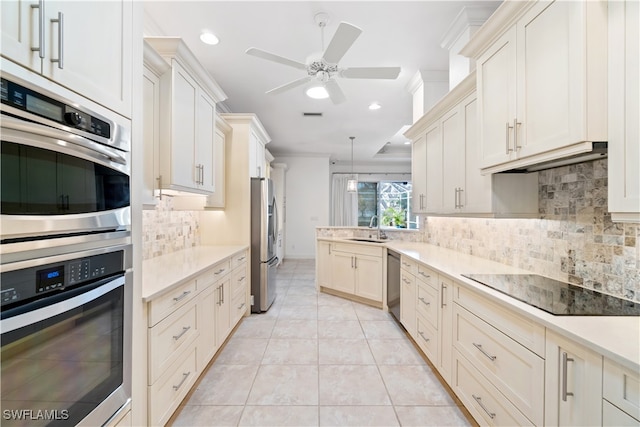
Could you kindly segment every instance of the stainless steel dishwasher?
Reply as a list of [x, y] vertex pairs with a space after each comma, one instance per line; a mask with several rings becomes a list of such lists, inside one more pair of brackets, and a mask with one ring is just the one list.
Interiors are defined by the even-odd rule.
[[397, 253], [391, 250], [387, 250], [387, 303], [389, 311], [396, 319], [399, 323], [400, 319], [400, 254]]

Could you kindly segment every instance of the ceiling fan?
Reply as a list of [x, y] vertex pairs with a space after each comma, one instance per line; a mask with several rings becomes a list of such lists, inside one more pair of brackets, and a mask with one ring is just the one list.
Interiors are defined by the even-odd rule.
[[[247, 54], [306, 71], [306, 76], [277, 87], [266, 92], [268, 94], [277, 94], [302, 85], [315, 79], [323, 85], [333, 103], [338, 104], [346, 100], [344, 93], [338, 84], [335, 78], [360, 79], [396, 79], [401, 71], [401, 67], [361, 67], [339, 68], [338, 63], [362, 32], [360, 28], [345, 22], [341, 22], [325, 50], [323, 41], [323, 52], [320, 58], [313, 58], [304, 63], [297, 61], [256, 48], [252, 47], [246, 50]], [[327, 13], [320, 12], [314, 17], [323, 35], [325, 27], [328, 21]]]

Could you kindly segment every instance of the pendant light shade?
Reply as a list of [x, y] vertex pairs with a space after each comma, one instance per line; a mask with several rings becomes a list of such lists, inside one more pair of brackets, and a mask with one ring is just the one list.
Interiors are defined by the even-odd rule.
[[357, 192], [357, 180], [355, 179], [349, 179], [347, 182], [347, 192]]
[[353, 145], [355, 137], [349, 137], [351, 141], [351, 177], [347, 182], [347, 192], [353, 193], [357, 192], [357, 180], [354, 175], [353, 172]]

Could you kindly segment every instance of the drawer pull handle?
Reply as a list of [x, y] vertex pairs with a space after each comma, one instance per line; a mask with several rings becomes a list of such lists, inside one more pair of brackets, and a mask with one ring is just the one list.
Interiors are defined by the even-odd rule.
[[239, 282], [243, 281], [246, 277], [247, 276], [242, 276], [242, 277], [238, 279], [238, 283]]
[[242, 309], [245, 305], [244, 301], [238, 308], [238, 310]]
[[474, 346], [483, 354], [492, 361], [495, 361], [497, 357], [489, 354], [483, 349], [481, 344], [479, 344], [473, 343]]
[[568, 367], [568, 362], [573, 362], [574, 360], [573, 358], [569, 358], [567, 353], [563, 351], [562, 356], [563, 375], [562, 378], [562, 400], [566, 402], [567, 400], [567, 396], [574, 396], [573, 392], [567, 392], [567, 385], [568, 375], [567, 371]]
[[482, 402], [481, 399], [482, 398], [475, 395], [472, 395], [472, 396], [480, 406], [487, 414], [491, 419], [494, 419], [496, 414], [489, 411]]
[[426, 278], [430, 278], [431, 276], [421, 271], [419, 271], [419, 274]]
[[192, 371], [188, 371], [190, 372], [183, 373], [183, 377], [179, 384], [177, 385], [173, 385], [174, 392], [175, 391], [177, 391], [184, 383], [190, 375]]
[[406, 278], [403, 277], [403, 282], [407, 284], [410, 284], [411, 282], [411, 281], [406, 279]]
[[426, 305], [429, 306], [430, 304], [430, 302], [428, 302], [422, 297], [417, 298]]
[[215, 272], [215, 273], [213, 274], [218, 275], [226, 270], [225, 268], [221, 268], [221, 269]]
[[177, 341], [178, 340], [188, 332], [191, 328], [191, 326], [187, 326], [189, 327], [184, 327], [183, 326], [182, 331], [180, 334], [173, 336], [173, 339]]
[[240, 262], [246, 259], [246, 256], [242, 256], [240, 259], [239, 257], [237, 261]]
[[175, 302], [177, 302], [183, 299], [192, 292], [190, 291], [184, 291], [179, 297], [175, 297], [173, 298]]
[[419, 330], [419, 334], [425, 342], [429, 342], [430, 340], [430, 339], [425, 337], [424, 332], [420, 331]]

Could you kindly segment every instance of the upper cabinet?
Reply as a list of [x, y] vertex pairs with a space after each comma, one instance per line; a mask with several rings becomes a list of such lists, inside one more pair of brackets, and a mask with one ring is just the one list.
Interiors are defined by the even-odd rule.
[[214, 140], [213, 154], [214, 160], [214, 190], [213, 194], [207, 197], [205, 208], [210, 208], [225, 209], [226, 180], [225, 178], [226, 164], [226, 149], [227, 141], [231, 136], [231, 128], [223, 118], [218, 115], [216, 122], [216, 132]]
[[632, 0], [626, 1], [613, 1], [609, 3], [609, 31], [608, 35], [609, 49], [609, 127], [608, 172], [609, 210], [614, 221], [623, 221], [640, 222], [640, 82], [640, 64], [637, 60], [640, 56], [640, 2]]
[[[226, 99], [226, 95], [196, 59], [183, 41], [176, 37], [155, 37], [144, 39], [170, 66], [169, 70], [160, 76], [159, 113], [159, 163], [157, 180], [159, 189], [208, 195], [213, 195], [216, 190], [216, 172], [214, 167], [217, 163], [215, 155], [221, 153], [216, 148], [216, 103]], [[145, 109], [155, 107], [146, 104]]]
[[504, 2], [462, 50], [462, 54], [476, 58], [481, 155], [480, 163], [483, 173], [493, 173], [518, 168], [591, 150], [594, 141], [607, 141], [607, 38], [602, 36], [607, 32], [607, 2], [598, 0], [586, 2], [560, 1]]
[[132, 66], [133, 0], [91, 2], [43, 0], [38, 1], [4, 0], [0, 3], [2, 19], [2, 51], [1, 55], [98, 103], [126, 117], [132, 117]]
[[475, 88], [476, 76], [472, 73], [416, 122], [404, 135], [413, 141], [412, 162], [414, 197], [413, 212], [435, 215], [514, 217], [529, 217], [536, 216], [538, 212], [537, 191], [537, 174], [510, 174], [480, 175], [480, 157], [478, 139], [478, 124], [477, 101]]
[[264, 133], [262, 133], [252, 130], [250, 134], [250, 143], [249, 147], [250, 151], [249, 166], [249, 172], [251, 177], [266, 177], [266, 151], [265, 144], [269, 142], [269, 140], [264, 138]]

